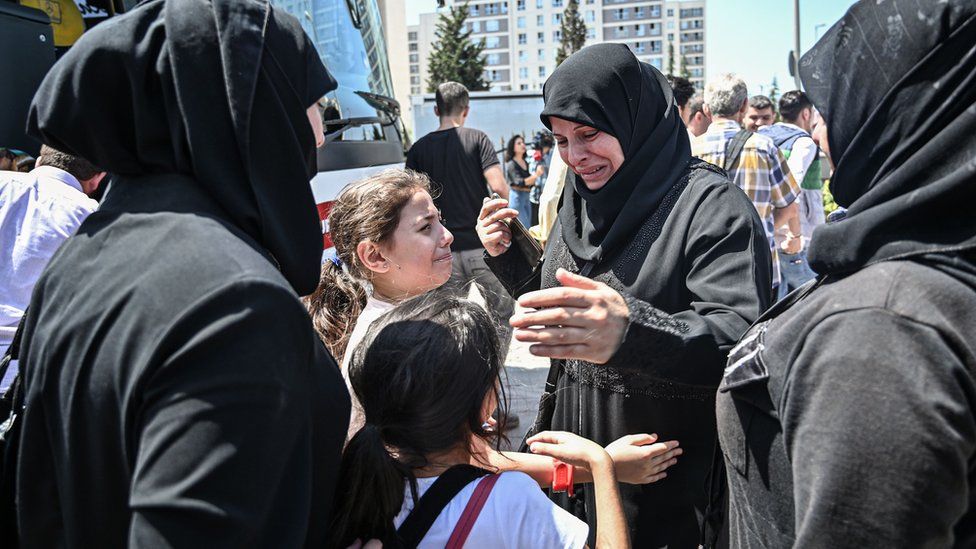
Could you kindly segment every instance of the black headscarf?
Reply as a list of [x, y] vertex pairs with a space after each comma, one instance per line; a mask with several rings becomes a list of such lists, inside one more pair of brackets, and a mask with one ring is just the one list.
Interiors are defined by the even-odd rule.
[[591, 192], [577, 176], [574, 185], [567, 184], [559, 214], [564, 239], [574, 255], [582, 259], [599, 262], [626, 244], [658, 206], [668, 192], [687, 172], [690, 159], [690, 142], [675, 105], [672, 91], [665, 77], [650, 65], [641, 62], [623, 44], [599, 44], [584, 48], [567, 59], [554, 71], [544, 86], [545, 107], [541, 115], [542, 122], [551, 129], [550, 116], [584, 124], [617, 137], [626, 159], [601, 190]]
[[809, 253], [810, 264], [819, 273], [848, 272], [882, 260], [976, 248], [976, 33], [976, 4], [970, 0], [919, 2], [915, 0], [861, 1], [851, 7], [845, 16], [800, 60], [800, 73], [809, 96], [826, 119], [830, 151], [836, 166], [830, 189], [838, 204], [849, 207], [847, 219], [818, 229], [814, 235]]
[[315, 170], [315, 142], [306, 115], [307, 108], [336, 86], [298, 22], [289, 15], [272, 9], [267, 0], [153, 0], [86, 33], [51, 69], [33, 100], [27, 131], [45, 143], [80, 156], [120, 176], [113, 185], [139, 185], [139, 175], [178, 173], [190, 176], [223, 208], [229, 221], [253, 238], [273, 256], [284, 276], [299, 294], [309, 294], [318, 283], [322, 247], [321, 228], [309, 182]]

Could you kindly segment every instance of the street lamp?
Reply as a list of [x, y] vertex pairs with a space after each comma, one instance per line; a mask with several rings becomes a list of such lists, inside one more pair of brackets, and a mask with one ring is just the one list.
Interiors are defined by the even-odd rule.
[[819, 32], [821, 28], [829, 26], [825, 23], [820, 23], [815, 26], [815, 41], [819, 40]]

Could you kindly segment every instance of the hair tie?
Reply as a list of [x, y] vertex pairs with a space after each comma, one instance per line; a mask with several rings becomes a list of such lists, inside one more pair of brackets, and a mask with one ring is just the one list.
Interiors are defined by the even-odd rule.
[[343, 263], [341, 259], [338, 255], [338, 254], [334, 252], [328, 259], [334, 266], [340, 268], [340, 270], [343, 266]]

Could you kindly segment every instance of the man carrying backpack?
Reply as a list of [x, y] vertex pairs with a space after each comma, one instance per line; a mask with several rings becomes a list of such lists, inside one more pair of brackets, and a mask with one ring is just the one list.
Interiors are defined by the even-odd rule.
[[[819, 154], [819, 149], [812, 138], [813, 105], [805, 93], [798, 90], [785, 92], [779, 102], [782, 122], [759, 128], [758, 133], [771, 138], [786, 159], [791, 173], [800, 185], [801, 191], [798, 202], [801, 234], [801, 250], [794, 254], [780, 251], [779, 260], [782, 279], [779, 290], [779, 299], [816, 276], [807, 262], [805, 251], [815, 228], [825, 222]], [[786, 226], [776, 225], [775, 240], [779, 245], [788, 233]]]
[[[725, 74], [708, 83], [705, 90], [706, 111], [713, 120], [706, 132], [692, 140], [692, 155], [725, 169], [729, 177], [752, 201], [763, 223], [772, 254], [772, 280], [775, 294], [780, 283], [779, 263], [777, 257], [777, 248], [789, 254], [796, 254], [801, 250], [800, 225], [796, 200], [801, 192], [782, 154], [768, 137], [742, 129], [743, 120], [749, 104], [747, 88], [743, 80], [732, 74]], [[777, 246], [774, 237], [774, 227], [785, 226], [790, 229], [781, 245]]]

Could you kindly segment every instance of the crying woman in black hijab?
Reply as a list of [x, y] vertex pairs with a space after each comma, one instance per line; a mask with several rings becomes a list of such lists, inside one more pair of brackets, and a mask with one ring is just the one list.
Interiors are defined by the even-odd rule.
[[335, 85], [297, 21], [260, 0], [153, 0], [93, 28], [52, 68], [33, 101], [28, 130], [44, 142], [97, 163], [117, 175], [101, 206], [61, 248], [37, 283], [28, 314], [21, 361], [27, 395], [17, 479], [19, 532], [24, 546], [263, 546], [325, 546], [336, 469], [349, 415], [349, 399], [335, 363], [324, 351], [299, 300], [317, 284], [322, 241], [309, 182], [322, 126], [306, 114]]
[[[477, 229], [489, 255], [488, 265], [528, 310], [512, 318], [516, 338], [531, 344], [531, 353], [554, 359], [545, 395], [532, 433], [547, 429], [571, 431], [604, 444], [631, 433], [656, 432], [661, 440], [678, 440], [684, 451], [679, 466], [668, 471], [668, 478], [651, 485], [621, 487], [633, 545], [641, 547], [690, 547], [699, 544], [699, 518], [713, 512], [703, 488], [715, 448], [714, 396], [728, 350], [769, 303], [771, 264], [760, 220], [748, 199], [719, 169], [691, 157], [687, 134], [664, 75], [640, 61], [623, 45], [604, 44], [585, 48], [559, 65], [545, 85], [542, 122], [553, 131], [559, 153], [572, 172], [542, 263], [533, 266], [521, 259], [505, 221], [516, 215], [503, 199], [485, 202]], [[562, 505], [595, 526], [595, 499], [586, 486], [573, 497], [555, 496]]]

